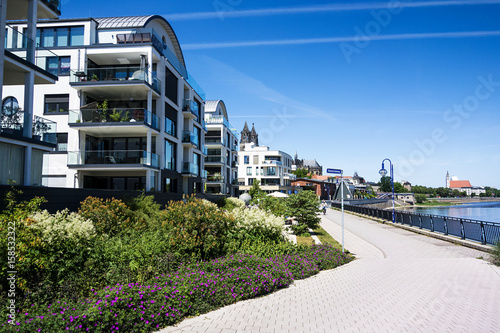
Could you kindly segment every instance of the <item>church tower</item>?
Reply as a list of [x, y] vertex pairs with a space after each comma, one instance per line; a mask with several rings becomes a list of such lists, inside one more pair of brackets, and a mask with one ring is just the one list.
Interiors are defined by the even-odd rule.
[[248, 128], [247, 122], [245, 120], [245, 124], [243, 129], [241, 133], [240, 145], [242, 149], [244, 145], [244, 143], [248, 143], [249, 141], [250, 132]]
[[252, 129], [250, 133], [249, 141], [255, 143], [255, 146], [258, 146], [258, 135], [255, 130], [254, 124], [252, 124]]
[[446, 188], [450, 188], [450, 178], [449, 173], [447, 170], [446, 179]]

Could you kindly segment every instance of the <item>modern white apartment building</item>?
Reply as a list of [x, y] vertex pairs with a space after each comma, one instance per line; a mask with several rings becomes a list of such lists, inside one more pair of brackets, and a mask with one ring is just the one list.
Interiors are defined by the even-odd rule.
[[[57, 150], [47, 156], [43, 174], [44, 184], [53, 187], [86, 188], [125, 190], [151, 190], [190, 194], [203, 192], [205, 176], [204, 165], [204, 138], [206, 129], [204, 125], [204, 93], [188, 72], [179, 42], [170, 24], [161, 15], [50, 20], [39, 21], [35, 41], [53, 53], [37, 60], [45, 65], [48, 71], [60, 78], [55, 85], [36, 85], [34, 91], [34, 113], [57, 123]], [[10, 23], [20, 32], [26, 27], [26, 22]], [[12, 92], [22, 94], [22, 87], [11, 87]]]
[[[257, 146], [254, 141], [258, 141], [257, 135], [253, 136], [253, 141], [248, 141], [251, 136], [247, 135], [248, 129], [246, 123], [242, 135], [242, 142], [240, 142], [241, 149], [238, 153], [238, 180], [240, 193], [247, 192], [251, 187], [257, 178], [260, 182], [260, 186], [263, 191], [270, 193], [277, 191], [288, 194], [293, 193], [297, 189], [290, 183], [296, 179], [295, 175], [291, 174], [292, 158], [289, 154], [279, 150], [271, 150], [266, 146]], [[254, 127], [251, 132], [255, 133]]]
[[[35, 43], [38, 19], [56, 19], [61, 13], [60, 0], [0, 0], [0, 40], [5, 41], [0, 44], [0, 100], [2, 100], [0, 130], [0, 185], [10, 183], [19, 185], [36, 186], [42, 184], [42, 164], [44, 154], [54, 149], [56, 137], [56, 124], [46, 119], [34, 114], [34, 85], [51, 86], [57, 81], [57, 76], [50, 73], [45, 66], [39, 59], [48, 56], [51, 52], [43, 48], [36, 48]], [[11, 24], [11, 20], [25, 20], [22, 30], [17, 26]]]
[[207, 155], [205, 159], [205, 169], [207, 172], [206, 193], [225, 194], [232, 196], [238, 195], [237, 173], [238, 140], [236, 131], [229, 123], [227, 110], [223, 100], [209, 100], [205, 102], [205, 120], [207, 129], [207, 133], [205, 137], [205, 144], [207, 148]]

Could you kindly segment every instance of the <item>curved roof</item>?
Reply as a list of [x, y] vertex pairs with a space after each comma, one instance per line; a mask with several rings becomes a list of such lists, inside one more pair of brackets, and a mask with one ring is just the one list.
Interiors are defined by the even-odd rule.
[[223, 114], [222, 114], [224, 118], [226, 118], [228, 121], [228, 117], [226, 108], [225, 104], [223, 100], [208, 100], [206, 101], [205, 102], [205, 112], [212, 113], [217, 111], [217, 107], [220, 105], [222, 109]]
[[148, 15], [146, 16], [134, 16], [112, 17], [95, 18], [98, 24], [97, 30], [98, 29], [131, 28], [144, 28], [150, 21], [155, 20], [159, 20], [161, 25], [164, 27], [168, 34], [168, 35], [172, 42], [175, 50], [175, 54], [181, 64], [186, 68], [185, 62], [181, 48], [177, 37], [171, 26], [165, 18], [159, 15]]

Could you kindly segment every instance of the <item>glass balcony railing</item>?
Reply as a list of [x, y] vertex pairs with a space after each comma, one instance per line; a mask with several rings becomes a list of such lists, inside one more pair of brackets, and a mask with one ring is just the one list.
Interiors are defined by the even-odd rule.
[[189, 162], [183, 162], [182, 165], [182, 174], [184, 174], [199, 175], [199, 166], [196, 164]]
[[222, 156], [216, 156], [210, 155], [205, 157], [205, 163], [224, 163], [224, 157]]
[[205, 117], [206, 124], [210, 125], [211, 124], [222, 124], [236, 136], [238, 136], [238, 132], [236, 130], [223, 115], [209, 115]]
[[201, 151], [202, 149], [202, 153], [205, 155], [209, 154], [208, 153], [208, 148], [204, 145], [203, 144]]
[[194, 102], [196, 101], [186, 99], [185, 101], [184, 99], [183, 111], [188, 111], [192, 113], [196, 118], [197, 120], [199, 117], [199, 108], [198, 103]]
[[[48, 49], [37, 45], [33, 40], [10, 25], [6, 25], [5, 48], [8, 51], [22, 59], [27, 61], [48, 72], [48, 63], [47, 58], [58, 57], [57, 55]], [[32, 54], [34, 47], [34, 58]]]
[[127, 82], [140, 81], [148, 83], [156, 91], [160, 94], [161, 82], [154, 73], [150, 73], [147, 69], [142, 68], [139, 66], [130, 66], [128, 67], [110, 67], [88, 68], [86, 72], [82, 71], [77, 71], [71, 70], [71, 82], [91, 82], [89, 84], [101, 82]]
[[[56, 135], [57, 131], [57, 123], [36, 115], [33, 116], [32, 129], [32, 139], [53, 144], [57, 143]], [[3, 113], [1, 118], [0, 129], [2, 133], [13, 135], [20, 138], [24, 137], [23, 130], [24, 132], [24, 112], [18, 111], [11, 114]]]
[[165, 118], [165, 132], [170, 135], [175, 137], [177, 135], [176, 128], [176, 122], [175, 122], [170, 119], [166, 117]]
[[221, 138], [215, 137], [216, 138], [209, 137], [205, 137], [205, 144], [219, 144], [224, 145], [223, 140]]
[[222, 176], [219, 174], [208, 174], [207, 177], [207, 182], [223, 183], [225, 180], [224, 176]]
[[182, 142], [184, 143], [188, 143], [192, 144], [197, 147], [199, 146], [199, 137], [193, 132], [188, 130], [184, 130], [182, 136]]
[[100, 150], [92, 151], [86, 150], [88, 151], [74, 151], [68, 152], [68, 165], [96, 165], [112, 164], [121, 165], [125, 164], [138, 165], [143, 165], [158, 168], [159, 166], [159, 156], [156, 154], [141, 150]]
[[201, 177], [206, 179], [208, 175], [208, 172], [206, 170], [202, 170], [202, 172], [200, 173], [202, 173]]
[[153, 114], [149, 111], [145, 109], [127, 108], [115, 108], [111, 109], [93, 109], [69, 110], [68, 123], [99, 123], [118, 122], [141, 123], [148, 125], [154, 129], [159, 130], [159, 117]]

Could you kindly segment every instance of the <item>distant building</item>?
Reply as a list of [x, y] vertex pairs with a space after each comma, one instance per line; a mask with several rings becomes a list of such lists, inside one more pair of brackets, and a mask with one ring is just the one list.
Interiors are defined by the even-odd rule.
[[292, 170], [303, 169], [307, 169], [309, 174], [314, 175], [322, 175], [322, 166], [315, 160], [317, 159], [311, 160], [299, 159], [296, 151], [294, 158], [292, 166]]
[[405, 180], [403, 180], [400, 182], [403, 187], [409, 191], [411, 191], [411, 183]]
[[453, 190], [457, 190], [461, 192], [466, 192], [466, 196], [471, 196], [473, 194], [478, 196], [482, 193], [486, 193], [486, 191], [484, 187], [476, 186], [472, 186], [469, 180], [459, 180], [457, 176], [450, 177], [448, 172], [447, 171], [446, 178], [446, 188], [449, 188]]
[[283, 192], [289, 194], [294, 192], [297, 188], [292, 186], [291, 182], [296, 179], [295, 175], [291, 174], [292, 159], [290, 155], [280, 150], [271, 150], [268, 146], [258, 146], [258, 136], [253, 125], [251, 132], [248, 128], [246, 121], [244, 128], [241, 133], [240, 150], [238, 153], [238, 183], [240, 193], [249, 191], [255, 180], [260, 180], [260, 187], [264, 192], [269, 193], [276, 191]]
[[292, 182], [292, 186], [297, 186], [302, 188], [302, 190], [313, 190], [320, 200], [330, 200], [333, 196], [337, 187], [334, 182], [334, 178], [330, 176], [323, 176], [313, 175], [311, 179], [305, 178], [299, 178]]

